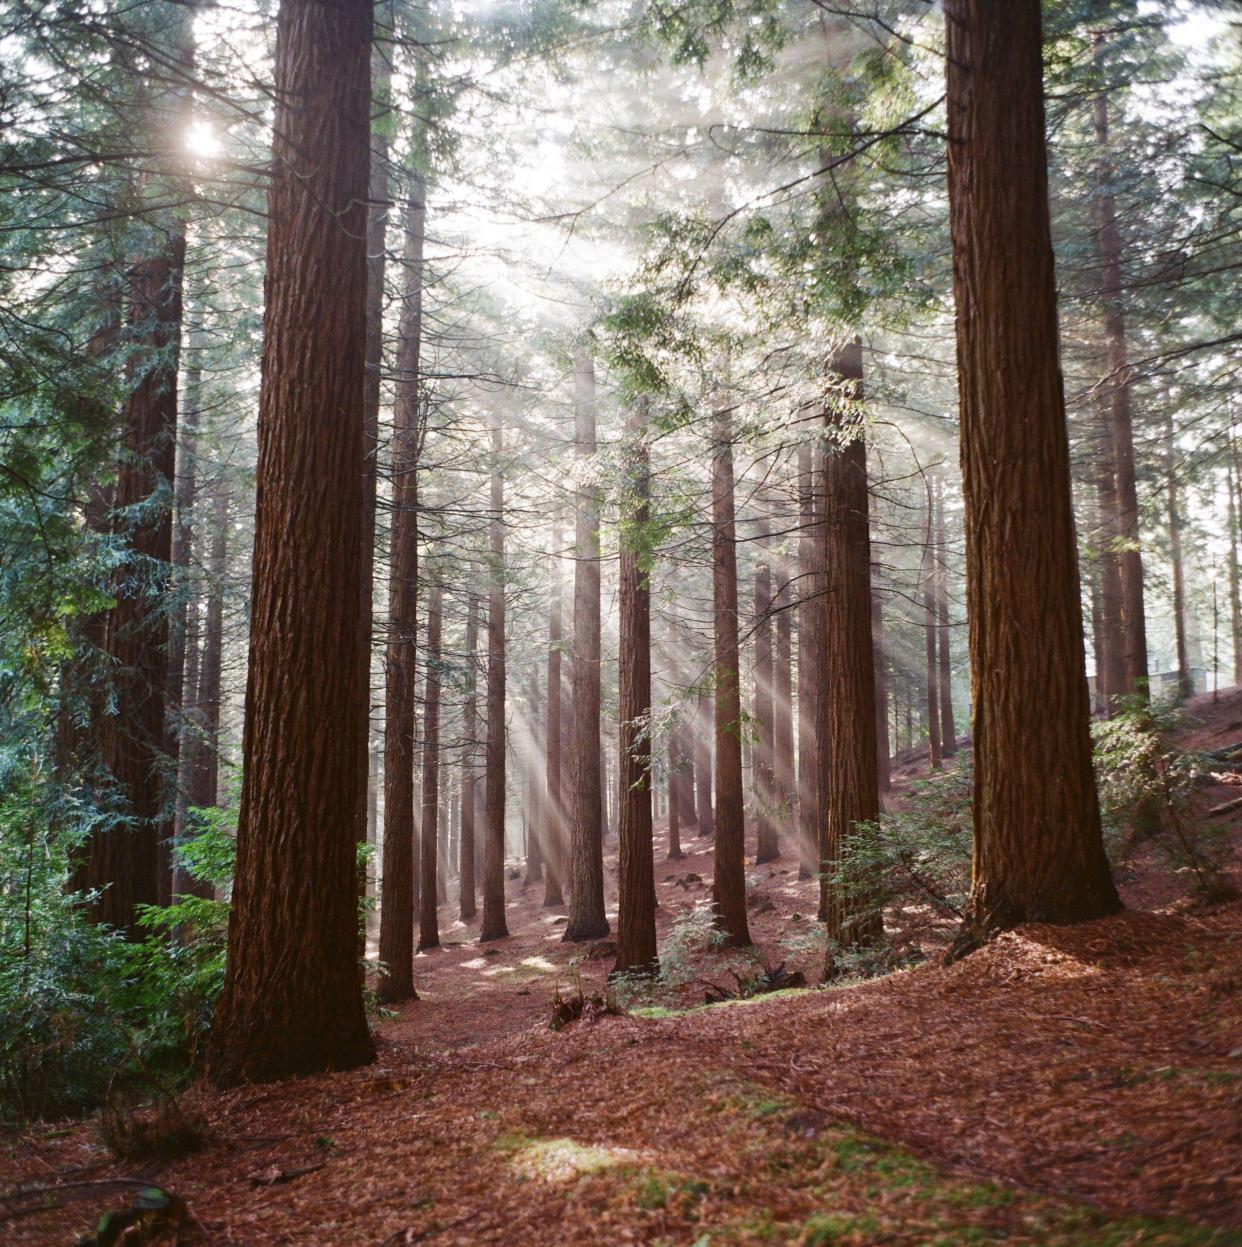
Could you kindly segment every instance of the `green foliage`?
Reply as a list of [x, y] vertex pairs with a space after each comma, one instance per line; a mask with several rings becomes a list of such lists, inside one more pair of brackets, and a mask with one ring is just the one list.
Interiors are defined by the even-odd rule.
[[1194, 874], [1196, 894], [1210, 902], [1228, 898], [1233, 892], [1223, 872], [1229, 849], [1224, 827], [1193, 816], [1191, 805], [1196, 783], [1208, 767], [1203, 756], [1178, 750], [1172, 742], [1174, 732], [1186, 722], [1173, 704], [1153, 704], [1137, 697], [1126, 702], [1118, 714], [1093, 724], [1095, 768], [1103, 823], [1112, 855], [1117, 858], [1140, 839], [1150, 836], [1165, 853], [1174, 868]]
[[673, 923], [659, 952], [660, 964], [660, 980], [666, 986], [682, 986], [693, 981], [697, 974], [697, 960], [705, 954], [724, 945], [725, 935], [716, 922], [711, 908], [706, 902], [699, 902], [679, 916]]

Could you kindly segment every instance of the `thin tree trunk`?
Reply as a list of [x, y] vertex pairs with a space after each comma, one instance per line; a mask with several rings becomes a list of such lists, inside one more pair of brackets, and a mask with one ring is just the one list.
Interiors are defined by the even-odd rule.
[[420, 828], [421, 857], [420, 878], [422, 882], [419, 912], [419, 950], [439, 947], [438, 915], [439, 837], [439, 769], [441, 682], [439, 668], [441, 650], [443, 593], [440, 584], [431, 586], [427, 605], [426, 672], [424, 691], [422, 790], [422, 812]]
[[360, 631], [364, 445], [361, 407], [365, 352], [366, 253], [365, 240], [372, 6], [368, 0], [348, 0], [329, 6], [298, 0], [282, 0], [277, 25], [272, 163], [269, 176], [266, 298], [259, 424], [252, 615], [242, 794], [226, 975], [212, 1031], [210, 1073], [219, 1084], [266, 1080], [356, 1066], [374, 1058], [357, 965], [356, 852], [360, 719], [366, 712]]
[[701, 689], [697, 698], [697, 712], [695, 718], [696, 780], [698, 789], [697, 800], [699, 837], [714, 838], [715, 830], [715, 820], [713, 802], [713, 767], [712, 744], [714, 736], [714, 702], [707, 689]]
[[939, 671], [937, 649], [938, 615], [936, 597], [934, 485], [929, 482], [928, 489], [926, 522], [922, 558], [922, 579], [925, 652], [926, 694], [929, 751], [929, 765], [931, 769], [940, 769], [942, 762], [940, 729], [941, 725], [941, 710], [939, 698]]
[[1170, 409], [1165, 407], [1165, 468], [1172, 582], [1172, 599], [1177, 660], [1177, 689], [1179, 702], [1193, 696], [1193, 680], [1190, 668], [1186, 623], [1184, 567], [1181, 530], [1182, 523], [1180, 501], [1176, 473], [1174, 447], [1174, 428]]
[[950, 643], [951, 635], [948, 588], [947, 542], [944, 505], [945, 488], [943, 476], [936, 474], [936, 590], [938, 625], [939, 702], [941, 717], [941, 747], [944, 758], [954, 756], [957, 751], [956, 731], [952, 697], [952, 665]]
[[774, 747], [774, 818], [778, 835], [789, 836], [794, 766], [792, 708], [792, 602], [788, 562], [783, 557], [776, 563], [775, 626], [775, 668], [773, 694]]
[[460, 834], [460, 876], [459, 880], [460, 918], [465, 923], [476, 917], [476, 786], [477, 782], [476, 755], [478, 734], [477, 683], [478, 597], [472, 592], [468, 598], [465, 647], [468, 670], [463, 716], [461, 761]]
[[[1109, 110], [1107, 93], [1100, 92], [1094, 104], [1095, 137], [1100, 154], [1098, 178], [1100, 193], [1097, 201], [1099, 218], [1096, 236], [1097, 253], [1101, 264], [1104, 330], [1107, 347], [1108, 375], [1105, 390], [1109, 403], [1116, 486], [1117, 530], [1121, 544], [1119, 556], [1124, 653], [1125, 695], [1146, 695], [1148, 675], [1142, 565], [1133, 437], [1131, 386], [1122, 298], [1121, 243], [1112, 188], [1113, 166], [1109, 150]], [[1096, 60], [1102, 56], [1102, 36], [1096, 36]]]
[[[619, 818], [619, 892], [616, 971], [651, 973], [657, 965], [655, 913], [651, 771], [651, 638], [649, 570], [645, 546], [649, 521], [650, 457], [644, 438], [642, 405], [635, 402], [628, 418], [623, 510], [626, 524], [621, 536], [619, 583], [620, 622], [618, 794]], [[670, 791], [670, 829], [677, 817], [677, 804]]]
[[1239, 557], [1239, 511], [1238, 494], [1241, 486], [1236, 442], [1231, 424], [1228, 436], [1227, 486], [1228, 498], [1229, 551], [1228, 560], [1233, 669], [1233, 681], [1235, 685], [1242, 684], [1242, 594], [1240, 590]]
[[399, 321], [391, 463], [392, 490], [384, 754], [384, 834], [379, 953], [386, 970], [379, 984], [380, 999], [393, 1003], [416, 996], [413, 979], [414, 915], [418, 902], [414, 767], [417, 702], [418, 469], [421, 423], [420, 369], [426, 211], [425, 186], [421, 173], [411, 172], [406, 213], [404, 256], [405, 283]]
[[1120, 543], [1115, 462], [1111, 419], [1105, 403], [1101, 401], [1097, 408], [1095, 448], [1096, 464], [1096, 491], [1098, 514], [1096, 551], [1099, 575], [1100, 626], [1095, 638], [1097, 682], [1097, 698], [1106, 717], [1114, 712], [1127, 687], [1126, 676], [1123, 597], [1119, 548]]
[[756, 866], [776, 859], [779, 855], [774, 816], [775, 804], [774, 781], [775, 731], [773, 697], [775, 666], [773, 638], [771, 565], [768, 554], [768, 526], [766, 519], [760, 522], [753, 602], [755, 623], [754, 640], [754, 704], [755, 730], [753, 780], [756, 798]]
[[[842, 863], [846, 840], [861, 823], [874, 823], [879, 817], [879, 790], [876, 751], [874, 660], [871, 624], [869, 509], [866, 446], [861, 416], [849, 408], [862, 398], [862, 344], [854, 342], [839, 353], [833, 367], [844, 384], [841, 399], [829, 416], [836, 443], [826, 458], [823, 523], [825, 534], [825, 624], [829, 640], [824, 674], [827, 708], [824, 827], [821, 851], [824, 871], [836, 871]], [[879, 914], [867, 913], [863, 898], [843, 891], [821, 876], [821, 901], [828, 937], [844, 947], [871, 945], [883, 935]]]
[[593, 471], [596, 446], [595, 384], [594, 363], [585, 353], [578, 360], [575, 376], [575, 451], [583, 478], [578, 485], [575, 548], [574, 624], [572, 676], [574, 765], [570, 815], [570, 865], [568, 921], [563, 939], [576, 942], [601, 938], [610, 931], [604, 904], [602, 845], [603, 832], [600, 754], [601, 695], [600, 688], [600, 566], [598, 486], [585, 475]]
[[883, 598], [878, 585], [878, 564], [872, 563], [872, 631], [875, 666], [877, 749], [877, 778], [880, 793], [891, 791], [891, 746], [888, 718], [888, 688], [883, 605]]
[[562, 787], [562, 713], [564, 693], [562, 687], [562, 617], [561, 538], [560, 527], [555, 526], [552, 535], [553, 561], [548, 644], [545, 772], [548, 837], [545, 856], [545, 882], [544, 907], [559, 907], [563, 905], [562, 880], [566, 856], [565, 805]]
[[531, 668], [528, 699], [529, 705], [530, 745], [527, 761], [527, 798], [526, 809], [528, 833], [526, 883], [539, 883], [543, 881], [544, 865], [544, 843], [548, 837], [547, 828], [549, 820], [541, 788], [541, 771], [546, 773], [546, 763], [541, 767], [539, 727], [541, 712], [539, 688], [539, 668], [536, 664]]
[[494, 941], [508, 936], [505, 902], [505, 817], [506, 745], [505, 562], [503, 448], [503, 431], [498, 417], [493, 415], [491, 431], [490, 582], [488, 621], [487, 732], [485, 768], [485, 831], [482, 923], [479, 942]]
[[713, 898], [716, 921], [730, 946], [745, 947], [751, 944], [746, 910], [744, 824], [741, 745], [742, 729], [738, 649], [738, 604], [731, 413], [722, 403], [713, 414], [712, 480], [715, 702], [715, 844]]
[[961, 406], [961, 455], [966, 527], [966, 561], [974, 720], [974, 873], [964, 951], [992, 931], [1028, 921], [1066, 922], [1098, 917], [1120, 908], [1103, 848], [1093, 772], [1064, 402], [1061, 384], [1045, 157], [1040, 0], [1019, 0], [1001, 7], [984, 0], [950, 0], [946, 3], [949, 186]]

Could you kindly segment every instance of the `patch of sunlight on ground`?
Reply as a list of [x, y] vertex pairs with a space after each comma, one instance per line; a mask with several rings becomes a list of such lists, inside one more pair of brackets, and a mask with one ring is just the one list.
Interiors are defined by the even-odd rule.
[[535, 956], [521, 960], [520, 965], [544, 972], [556, 972], [558, 967], [543, 957]]
[[461, 968], [470, 969], [482, 969], [487, 967], [489, 963], [484, 956], [461, 962]]
[[618, 1166], [633, 1166], [641, 1160], [641, 1154], [631, 1149], [583, 1144], [569, 1138], [533, 1139], [518, 1135], [504, 1137], [497, 1141], [497, 1147], [509, 1153], [510, 1167], [522, 1178], [553, 1183], [562, 1183]]

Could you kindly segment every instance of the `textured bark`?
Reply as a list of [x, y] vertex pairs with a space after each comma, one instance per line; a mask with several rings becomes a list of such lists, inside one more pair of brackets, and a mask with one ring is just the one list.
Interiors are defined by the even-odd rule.
[[331, 6], [300, 0], [281, 0], [277, 32], [273, 153], [269, 184], [266, 294], [260, 403], [252, 615], [242, 793], [227, 970], [212, 1035], [210, 1073], [219, 1084], [264, 1080], [355, 1066], [373, 1058], [357, 963], [356, 851], [360, 718], [366, 713], [360, 627], [363, 456], [362, 419], [366, 282], [365, 216], [372, 5], [364, 0], [344, 0]]
[[545, 748], [545, 806], [548, 834], [545, 850], [545, 891], [543, 904], [546, 908], [563, 906], [562, 880], [566, 855], [565, 805], [562, 787], [562, 714], [564, 699], [562, 684], [562, 621], [561, 534], [559, 526], [553, 529], [552, 538], [553, 557], [547, 668], [547, 698]]
[[196, 744], [190, 778], [191, 785], [187, 799], [189, 805], [204, 808], [218, 806], [220, 755], [220, 731], [222, 704], [222, 672], [224, 617], [224, 595], [228, 566], [228, 537], [230, 518], [230, 494], [222, 470], [212, 487], [213, 522], [209, 561], [209, 581], [206, 617], [199, 663], [198, 684], [195, 701], [200, 731]]
[[570, 864], [568, 922], [563, 939], [576, 942], [601, 938], [610, 931], [605, 913], [602, 852], [603, 834], [601, 771], [599, 498], [596, 483], [587, 477], [593, 472], [596, 447], [595, 384], [593, 360], [585, 354], [577, 362], [575, 380], [575, 450], [582, 479], [578, 484], [575, 541], [574, 622], [572, 677], [573, 717], [573, 778], [568, 814], [570, 822]]
[[715, 842], [713, 900], [716, 921], [729, 945], [742, 948], [751, 944], [746, 909], [743, 788], [741, 747], [742, 727], [738, 650], [738, 603], [731, 414], [723, 405], [713, 414], [712, 479], [712, 529], [714, 628], [715, 738]]
[[[1121, 243], [1112, 188], [1113, 167], [1109, 151], [1109, 113], [1107, 93], [1098, 95], [1094, 109], [1095, 136], [1100, 153], [1098, 211], [1096, 242], [1102, 273], [1103, 328], [1107, 347], [1108, 373], [1104, 389], [1109, 403], [1116, 492], [1116, 529], [1120, 544], [1118, 557], [1120, 575], [1125, 685], [1121, 693], [1146, 695], [1148, 675], [1142, 564], [1133, 438], [1131, 386], [1122, 296]], [[1097, 43], [1097, 58], [1102, 46]]]
[[1065, 414], [1060, 373], [1045, 153], [1040, 0], [996, 6], [983, 0], [951, 0], [946, 4], [949, 190], [961, 412], [961, 461], [965, 507], [967, 588], [974, 719], [974, 866], [967, 945], [992, 931], [1028, 921], [1066, 922], [1097, 917], [1120, 908], [1103, 848], [1093, 774]]
[[424, 700], [422, 769], [422, 809], [420, 827], [421, 865], [419, 874], [423, 884], [420, 891], [419, 918], [419, 950], [439, 947], [438, 912], [438, 882], [441, 866], [439, 855], [440, 813], [440, 732], [441, 682], [439, 668], [441, 653], [443, 589], [437, 584], [430, 589], [427, 606], [426, 669]]
[[821, 820], [818, 754], [826, 639], [821, 557], [822, 529], [816, 510], [816, 483], [815, 462], [818, 452], [809, 439], [800, 444], [798, 455], [800, 525], [798, 545], [800, 600], [798, 608], [797, 803], [798, 854], [801, 866], [800, 877], [808, 878], [819, 871], [819, 844]]
[[472, 592], [468, 600], [465, 645], [468, 672], [463, 713], [462, 744], [460, 767], [460, 871], [459, 882], [460, 918], [464, 923], [476, 917], [476, 856], [477, 832], [475, 819], [477, 774], [476, 756], [478, 735], [477, 686], [478, 598]]
[[[646, 543], [649, 521], [650, 458], [643, 431], [642, 407], [635, 403], [628, 418], [623, 508], [626, 522], [619, 551], [619, 749], [618, 754], [619, 892], [616, 971], [652, 973], [657, 965], [654, 892], [650, 714], [651, 710], [651, 642], [650, 593]], [[670, 789], [670, 827], [677, 816], [677, 804]]]
[[933, 769], [940, 769], [942, 762], [940, 689], [937, 638], [939, 620], [936, 598], [935, 509], [933, 486], [929, 481], [922, 561], [923, 624], [925, 647], [926, 700], [929, 750], [929, 766]]
[[169, 624], [166, 603], [172, 547], [172, 496], [177, 416], [177, 376], [185, 244], [184, 226], [171, 228], [129, 272], [128, 338], [137, 350], [130, 363], [131, 388], [123, 413], [124, 439], [113, 499], [113, 531], [128, 553], [113, 581], [115, 604], [104, 625], [103, 644], [113, 671], [113, 694], [99, 726], [103, 763], [115, 781], [120, 820], [90, 838], [86, 852], [86, 885], [101, 892], [89, 915], [138, 939], [143, 932], [135, 924], [135, 906], [161, 901], [161, 866], [168, 867], [162, 843], [170, 831], [166, 814], [165, 770]]
[[1186, 622], [1184, 561], [1182, 550], [1180, 493], [1177, 480], [1174, 447], [1175, 433], [1170, 409], [1165, 407], [1165, 479], [1169, 534], [1173, 609], [1177, 663], [1177, 689], [1179, 701], [1188, 698], [1194, 693], [1189, 657]]
[[941, 719], [941, 749], [944, 757], [951, 757], [957, 753], [956, 729], [952, 698], [952, 665], [950, 643], [951, 636], [948, 587], [947, 542], [944, 503], [945, 487], [943, 477], [938, 474], [936, 480], [936, 581], [938, 648], [938, 688]]
[[754, 587], [754, 711], [755, 727], [753, 780], [755, 789], [756, 821], [756, 865], [763, 864], [779, 856], [774, 815], [775, 808], [774, 775], [775, 733], [773, 704], [774, 662], [771, 565], [768, 556], [768, 526], [765, 519], [759, 527], [758, 556]]
[[421, 175], [412, 172], [406, 209], [404, 252], [405, 280], [399, 323], [391, 455], [392, 501], [390, 548], [384, 756], [384, 826], [379, 951], [386, 970], [378, 986], [381, 1000], [392, 1002], [414, 997], [413, 966], [418, 836], [416, 825], [414, 768], [417, 703], [418, 479], [417, 475], [421, 429], [421, 393], [420, 372], [426, 214], [425, 189]]
[[[824, 467], [825, 624], [828, 639], [824, 675], [827, 726], [823, 761], [825, 792], [821, 857], [825, 869], [835, 870], [841, 860], [844, 842], [860, 822], [875, 822], [880, 814], [876, 746], [874, 662], [871, 617], [871, 594], [866, 444], [861, 418], [852, 407], [861, 399], [862, 347], [856, 342], [840, 351], [834, 366], [843, 383], [843, 400], [828, 417], [835, 440]], [[821, 904], [828, 937], [847, 947], [872, 944], [883, 934], [877, 916], [862, 916], [856, 897], [845, 895], [821, 876]]]
[[493, 941], [508, 936], [505, 903], [505, 816], [506, 740], [505, 567], [504, 522], [503, 433], [498, 417], [493, 417], [491, 430], [490, 545], [490, 582], [488, 604], [487, 730], [485, 764], [485, 826], [483, 888], [483, 907], [480, 942]]
[[1123, 598], [1119, 549], [1119, 535], [1116, 478], [1111, 419], [1105, 403], [1101, 402], [1098, 408], [1094, 446], [1097, 517], [1096, 555], [1099, 585], [1099, 627], [1095, 634], [1096, 695], [1102, 711], [1106, 716], [1113, 712], [1127, 688], [1123, 615]]

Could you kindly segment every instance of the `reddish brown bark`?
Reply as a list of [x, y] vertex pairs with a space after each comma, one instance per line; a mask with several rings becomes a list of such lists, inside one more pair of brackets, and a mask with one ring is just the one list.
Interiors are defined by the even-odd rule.
[[742, 734], [738, 648], [738, 602], [731, 413], [723, 404], [713, 414], [712, 477], [712, 526], [714, 621], [715, 745], [715, 842], [713, 899], [716, 921], [729, 945], [743, 948], [751, 943], [748, 927], [745, 885], [744, 817], [741, 750]]
[[300, 0], [281, 0], [277, 31], [273, 152], [269, 181], [266, 298], [259, 428], [252, 615], [243, 780], [227, 971], [212, 1035], [210, 1073], [219, 1084], [264, 1080], [358, 1065], [373, 1057], [357, 964], [356, 850], [360, 719], [366, 713], [360, 630], [363, 457], [362, 420], [366, 283], [365, 213], [372, 6], [367, 0], [344, 0], [331, 6]]
[[390, 1003], [415, 996], [413, 977], [414, 917], [418, 902], [418, 833], [416, 828], [414, 767], [417, 704], [418, 464], [420, 441], [420, 375], [424, 253], [426, 217], [425, 188], [421, 174], [411, 173], [406, 212], [404, 252], [405, 281], [399, 322], [391, 461], [392, 488], [384, 752], [384, 842], [382, 870], [379, 953], [385, 970], [379, 984], [380, 998]]
[[465, 647], [468, 670], [463, 714], [462, 743], [460, 767], [460, 869], [459, 882], [460, 918], [464, 923], [476, 917], [476, 856], [477, 834], [475, 815], [476, 807], [478, 718], [477, 709], [477, 679], [478, 597], [472, 592], [468, 599]]
[[545, 849], [545, 893], [543, 903], [545, 907], [558, 907], [563, 904], [562, 879], [566, 859], [565, 804], [562, 789], [562, 715], [564, 696], [562, 685], [562, 624], [561, 533], [558, 525], [552, 532], [553, 560], [548, 645], [545, 774], [545, 805], [548, 833]]
[[544, 847], [549, 820], [543, 790], [543, 776], [546, 772], [546, 762], [542, 756], [543, 746], [540, 730], [541, 713], [539, 683], [539, 669], [536, 665], [531, 667], [528, 697], [528, 719], [530, 739], [527, 755], [526, 780], [527, 795], [526, 810], [527, 840], [527, 883], [538, 883], [543, 881], [545, 851]]
[[923, 625], [925, 645], [926, 700], [930, 769], [940, 769], [942, 762], [940, 688], [937, 638], [939, 618], [936, 597], [935, 508], [933, 483], [929, 482], [921, 570], [923, 605]]
[[872, 564], [872, 632], [875, 663], [877, 750], [877, 778], [880, 792], [885, 793], [891, 790], [891, 745], [888, 721], [888, 708], [889, 704], [883, 606], [883, 599], [878, 587], [878, 564]]
[[602, 843], [603, 833], [601, 770], [599, 498], [597, 484], [586, 476], [593, 471], [596, 443], [594, 362], [585, 353], [578, 361], [575, 374], [575, 448], [580, 474], [576, 515], [573, 660], [572, 669], [573, 724], [573, 781], [568, 813], [570, 821], [570, 864], [568, 922], [563, 938], [568, 942], [602, 938], [610, 930], [604, 906]]
[[961, 412], [961, 454], [966, 530], [966, 568], [974, 717], [974, 866], [969, 935], [975, 941], [991, 931], [1027, 921], [1066, 922], [1098, 917], [1120, 907], [1103, 848], [1093, 775], [1064, 402], [1058, 360], [1055, 286], [1045, 158], [1040, 0], [1018, 0], [1001, 7], [979, 0], [951, 0], [946, 4], [949, 186]]
[[[619, 710], [618, 795], [619, 815], [619, 893], [616, 971], [652, 973], [657, 963], [654, 893], [650, 710], [651, 706], [651, 640], [649, 571], [645, 545], [650, 516], [649, 493], [650, 461], [643, 431], [642, 408], [635, 404], [627, 421], [626, 469], [623, 505], [625, 522], [619, 554]], [[676, 817], [677, 801], [670, 799], [670, 824]]]
[[693, 737], [696, 753], [696, 769], [698, 832], [701, 837], [712, 838], [715, 833], [715, 820], [713, 804], [713, 768], [712, 745], [714, 734], [714, 700], [705, 688], [698, 693]]
[[819, 744], [826, 640], [822, 566], [822, 526], [816, 508], [817, 494], [815, 464], [820, 452], [809, 439], [800, 444], [798, 457], [800, 524], [798, 547], [799, 573], [798, 654], [797, 828], [801, 877], [807, 878], [819, 871], [819, 845], [821, 821], [819, 767]]
[[766, 520], [760, 522], [758, 561], [755, 573], [753, 606], [754, 612], [754, 752], [753, 756], [756, 817], [756, 864], [763, 864], [779, 856], [774, 816], [775, 805], [774, 778], [775, 731], [773, 706], [774, 662], [771, 567], [768, 556], [768, 526]]
[[945, 486], [943, 476], [936, 474], [936, 587], [937, 609], [938, 691], [941, 720], [941, 749], [944, 757], [951, 757], [957, 753], [956, 729], [952, 697], [952, 667], [950, 643], [951, 634], [948, 589], [947, 542], [944, 503]]
[[794, 782], [792, 654], [792, 595], [788, 562], [782, 557], [776, 565], [775, 624], [776, 637], [775, 642], [773, 700], [774, 744], [774, 818], [778, 834], [788, 836], [790, 832]]

